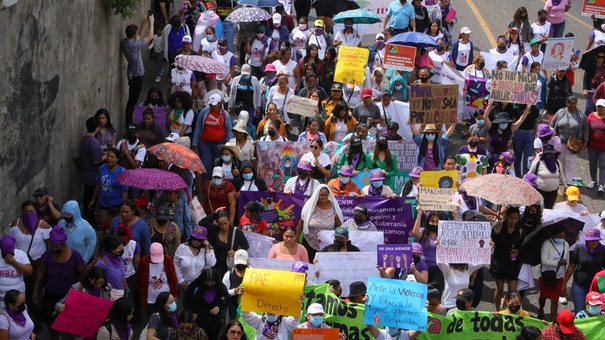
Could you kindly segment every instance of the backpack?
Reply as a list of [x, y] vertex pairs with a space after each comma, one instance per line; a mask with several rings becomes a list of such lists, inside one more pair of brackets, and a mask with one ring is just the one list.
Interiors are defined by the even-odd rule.
[[601, 83], [605, 81], [605, 67], [600, 67], [598, 68], [597, 68], [595, 73], [591, 80], [590, 79], [590, 84], [591, 88], [597, 88]]
[[566, 106], [566, 99], [568, 94], [566, 85], [567, 83], [566, 79], [554, 79], [553, 77], [552, 87], [550, 88], [548, 106], [549, 109], [556, 110]]
[[[110, 322], [106, 321], [104, 321], [101, 325], [101, 327], [105, 327], [108, 331], [109, 335], [110, 340], [112, 336], [112, 328]], [[98, 330], [97, 332], [93, 339], [98, 339]]]

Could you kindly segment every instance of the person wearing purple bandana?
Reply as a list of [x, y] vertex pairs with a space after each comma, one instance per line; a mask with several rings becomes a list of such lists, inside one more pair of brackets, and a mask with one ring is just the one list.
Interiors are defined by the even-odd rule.
[[[8, 235], [1, 239], [0, 240], [0, 249], [1, 253], [0, 266], [0, 286], [3, 292], [11, 289], [15, 289], [25, 293], [26, 286], [24, 280], [24, 276], [30, 276], [33, 271], [32, 266], [27, 256], [24, 251], [15, 248], [15, 237]], [[0, 299], [3, 297], [0, 294]]]
[[367, 206], [360, 204], [353, 209], [353, 218], [347, 220], [343, 223], [342, 227], [346, 228], [349, 231], [377, 231], [377, 229], [373, 222], [369, 220], [368, 211]]
[[370, 185], [364, 187], [361, 192], [361, 197], [385, 197], [395, 199], [397, 196], [388, 185], [384, 185], [384, 181], [385, 177], [381, 170], [375, 170], [370, 173]]
[[125, 266], [124, 261], [121, 256], [124, 254], [124, 246], [118, 236], [110, 235], [101, 240], [99, 246], [101, 252], [100, 257], [96, 262], [95, 267], [103, 268], [106, 272], [106, 276], [107, 282], [111, 284], [111, 300], [114, 301], [124, 296], [129, 296], [130, 292], [125, 275]]
[[24, 294], [18, 290], [8, 290], [4, 296], [6, 307], [0, 314], [0, 332], [5, 331], [6, 333], [6, 339], [17, 340], [24, 340], [35, 339], [34, 328], [34, 324], [27, 312]]
[[[135, 305], [129, 298], [123, 297], [114, 302], [108, 314], [107, 320], [103, 322], [97, 333], [97, 340], [109, 340], [113, 339], [126, 340], [132, 339], [133, 331], [131, 321], [133, 317]], [[113, 336], [114, 334], [120, 337]]]
[[560, 185], [567, 189], [567, 181], [562, 169], [561, 163], [557, 160], [557, 152], [554, 146], [550, 144], [544, 145], [542, 153], [537, 155], [532, 163], [528, 173], [534, 173], [537, 177], [536, 184], [537, 184], [536, 188], [544, 198], [544, 208], [548, 209], [552, 209], [555, 203], [558, 189]]
[[205, 268], [197, 279], [193, 281], [187, 290], [184, 305], [185, 310], [189, 310], [197, 314], [196, 324], [205, 331], [210, 339], [218, 339], [222, 326], [222, 320], [227, 313], [230, 297], [227, 289], [222, 282], [218, 272], [212, 268]]
[[571, 288], [571, 297], [573, 298], [575, 315], [584, 309], [584, 299], [590, 290], [591, 280], [595, 277], [596, 273], [604, 269], [605, 257], [605, 246], [601, 245], [601, 234], [598, 228], [587, 228], [584, 232], [584, 244], [576, 246], [569, 256], [569, 265], [565, 273], [561, 290], [562, 297], [566, 293], [568, 280], [573, 276]]
[[256, 329], [257, 334], [254, 340], [267, 340], [271, 339], [280, 340], [287, 340], [293, 329], [297, 327], [300, 322], [300, 318], [296, 318], [291, 316], [284, 316], [276, 314], [266, 313], [259, 315], [253, 312], [242, 312], [241, 315], [249, 325]]
[[[85, 269], [85, 263], [81, 255], [78, 251], [66, 246], [67, 234], [62, 230], [60, 226], [54, 226], [49, 235], [51, 247], [42, 256], [42, 262], [38, 268], [36, 273], [34, 290], [32, 298], [34, 304], [43, 303], [44, 309], [42, 310], [43, 320], [47, 325], [51, 324], [53, 307], [59, 301], [64, 297], [72, 286], [84, 275]], [[44, 282], [44, 295], [41, 299], [40, 294], [43, 282]]]
[[310, 178], [310, 174], [313, 169], [311, 163], [308, 161], [299, 161], [297, 171], [297, 176], [290, 178], [286, 183], [284, 189], [284, 193], [288, 195], [292, 194], [303, 195], [307, 195], [309, 196], [313, 194], [320, 184], [318, 180]]
[[[94, 267], [78, 282], [71, 286], [71, 289], [78, 291], [107, 300], [111, 300], [111, 293], [112, 287], [106, 278], [106, 270], [100, 267]], [[54, 315], [55, 315], [64, 311], [66, 307], [66, 303], [69, 293], [54, 305]]]

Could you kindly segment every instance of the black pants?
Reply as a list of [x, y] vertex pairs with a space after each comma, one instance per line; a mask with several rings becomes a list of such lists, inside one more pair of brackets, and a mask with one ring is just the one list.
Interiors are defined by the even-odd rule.
[[311, 1], [309, 0], [298, 0], [294, 1], [294, 7], [296, 12], [297, 22], [302, 17], [308, 18], [311, 8]]
[[97, 186], [93, 185], [84, 185], [84, 190], [82, 206], [83, 208], [83, 216], [86, 221], [88, 221], [93, 228], [97, 229], [96, 227], [97, 223], [94, 219], [94, 209], [92, 209], [88, 208], [88, 205], [91, 201], [93, 197], [95, 188]]
[[143, 88], [143, 82], [144, 76], [134, 77], [128, 81], [129, 89], [129, 94], [125, 112], [126, 116], [125, 120], [127, 128], [132, 122], [133, 118], [134, 108], [138, 101], [141, 92]]
[[428, 279], [429, 284], [431, 284], [443, 294], [444, 288], [444, 278], [443, 274], [440, 269], [436, 266], [434, 267], [428, 267], [429, 277], [429, 281]]
[[317, 251], [318, 250], [313, 249], [309, 243], [308, 243], [304, 237], [303, 236], [302, 244], [308, 252], [309, 262], [312, 263], [315, 258]]
[[557, 196], [558, 189], [550, 192], [546, 192], [540, 189], [537, 189], [539, 193], [543, 196], [544, 202], [544, 208], [547, 209], [552, 209], [555, 203]]
[[473, 286], [469, 286], [469, 287], [474, 293], [474, 297], [472, 305], [474, 308], [478, 308], [477, 307], [481, 301], [482, 294], [483, 290], [483, 284], [484, 280], [483, 267], [477, 271], [477, 273]]

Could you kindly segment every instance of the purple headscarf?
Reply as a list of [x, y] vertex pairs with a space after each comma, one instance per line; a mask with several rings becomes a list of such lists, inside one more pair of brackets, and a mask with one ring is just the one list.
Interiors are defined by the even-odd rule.
[[12, 235], [8, 235], [1, 239], [0, 240], [0, 250], [2, 254], [3, 257], [10, 254], [13, 255], [15, 250], [15, 239]]
[[67, 238], [67, 234], [64, 232], [60, 226], [56, 225], [52, 229], [49, 236], [50, 242], [52, 246], [58, 246], [66, 242]]
[[32, 236], [34, 234], [35, 230], [36, 227], [39, 221], [38, 216], [36, 212], [31, 212], [27, 213], [23, 213], [21, 217], [23, 224]]

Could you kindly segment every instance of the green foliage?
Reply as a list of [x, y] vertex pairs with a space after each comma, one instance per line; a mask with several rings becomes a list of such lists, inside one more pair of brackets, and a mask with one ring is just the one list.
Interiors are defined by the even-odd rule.
[[132, 18], [140, 7], [141, 5], [141, 0], [103, 0], [105, 5], [110, 7], [115, 10], [114, 15], [119, 15], [123, 17], [121, 18], [127, 19]]

